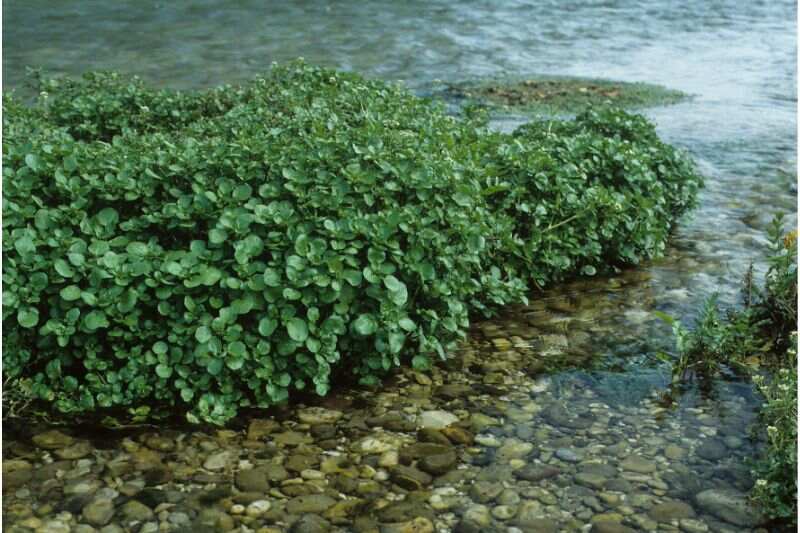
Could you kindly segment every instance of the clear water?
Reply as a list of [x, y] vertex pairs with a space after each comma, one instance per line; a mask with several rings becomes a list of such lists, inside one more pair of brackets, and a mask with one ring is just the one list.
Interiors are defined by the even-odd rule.
[[[768, 223], [774, 212], [787, 212], [787, 226], [796, 226], [796, 4], [789, 1], [690, 0], [639, 2], [617, 0], [520, 2], [467, 1], [275, 2], [260, 0], [176, 2], [157, 1], [29, 0], [3, 4], [3, 75], [6, 89], [23, 85], [26, 66], [41, 67], [48, 74], [78, 74], [88, 69], [112, 69], [139, 75], [160, 87], [196, 88], [243, 81], [268, 68], [271, 62], [305, 57], [308, 61], [390, 80], [403, 80], [412, 89], [426, 94], [437, 84], [505, 74], [558, 74], [653, 82], [690, 93], [694, 98], [680, 104], [646, 111], [665, 139], [690, 151], [708, 180], [697, 209], [679, 225], [666, 258], [638, 269], [636, 276], [601, 280], [548, 291], [543, 301], [568, 300], [575, 308], [551, 312], [567, 333], [578, 331], [588, 334], [596, 368], [559, 373], [551, 378], [555, 386], [537, 402], [569, 400], [578, 409], [602, 400], [611, 418], [622, 417], [668, 382], [668, 368], [656, 364], [656, 352], [671, 349], [670, 329], [651, 314], [658, 309], [691, 322], [704, 298], [717, 291], [723, 304], [735, 305], [741, 279], [751, 260], [762, 273]], [[753, 412], [758, 402], [747, 384], [723, 383], [712, 401], [689, 393], [666, 423], [653, 426], [679, 432], [698, 405], [716, 417], [721, 432], [741, 432], [739, 422]], [[512, 309], [489, 324], [509, 331], [537, 308]], [[692, 465], [699, 477], [713, 479], [712, 466]], [[750, 448], [746, 447], [726, 460], [742, 465]], [[505, 117], [500, 127], [525, 120]], [[530, 351], [538, 350], [532, 337]]]

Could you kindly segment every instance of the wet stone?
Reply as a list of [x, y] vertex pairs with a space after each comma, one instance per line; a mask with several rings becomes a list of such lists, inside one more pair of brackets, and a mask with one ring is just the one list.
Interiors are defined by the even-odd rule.
[[421, 428], [443, 429], [444, 428], [459, 421], [459, 418], [455, 415], [446, 411], [436, 410], [431, 411], [425, 411], [420, 414], [417, 420], [417, 426]]
[[398, 465], [390, 471], [390, 479], [399, 486], [407, 490], [418, 490], [430, 484], [433, 478], [430, 475], [415, 468], [403, 465]]
[[469, 495], [472, 500], [479, 503], [489, 503], [495, 500], [503, 490], [503, 484], [498, 482], [477, 481], [470, 486]]
[[451, 446], [451, 441], [443, 432], [443, 431], [431, 428], [421, 428], [417, 433], [417, 437], [420, 442], [437, 444], [445, 446]]
[[286, 511], [292, 514], [299, 515], [307, 513], [321, 513], [325, 511], [336, 503], [334, 499], [328, 496], [320, 494], [314, 495], [306, 495], [293, 498], [286, 503]]
[[649, 510], [648, 515], [654, 520], [661, 522], [670, 522], [670, 521], [693, 517], [695, 514], [693, 508], [687, 503], [679, 501], [668, 501], [656, 505]]
[[105, 525], [110, 521], [114, 514], [114, 505], [112, 500], [103, 498], [104, 499], [96, 499], [85, 506], [82, 511], [82, 515], [86, 522], [94, 526], [101, 526]]
[[143, 522], [151, 519], [154, 515], [153, 511], [150, 508], [136, 500], [131, 500], [124, 504], [120, 509], [121, 516], [127, 521], [139, 521]]
[[727, 456], [728, 452], [723, 442], [717, 439], [709, 439], [696, 449], [696, 454], [702, 458], [711, 461], [717, 461]]
[[603, 488], [607, 481], [607, 478], [601, 475], [596, 474], [589, 472], [581, 472], [574, 477], [575, 482], [581, 485], [596, 489], [599, 489]]
[[576, 463], [582, 460], [582, 455], [578, 452], [572, 449], [566, 448], [560, 448], [555, 451], [555, 456], [563, 461], [572, 463]]
[[515, 471], [514, 475], [520, 479], [532, 482], [536, 482], [558, 476], [561, 472], [560, 468], [544, 465], [529, 465], [519, 470]]
[[380, 527], [380, 533], [434, 533], [435, 530], [433, 522], [429, 519], [424, 517], [417, 517], [407, 522], [383, 524]]
[[750, 503], [746, 494], [732, 489], [709, 489], [696, 494], [695, 500], [700, 509], [722, 520], [738, 526], [751, 527], [759, 525], [764, 519]]
[[73, 443], [74, 439], [70, 436], [63, 433], [57, 430], [51, 430], [35, 435], [32, 439], [33, 443], [40, 448], [50, 450], [54, 450], [66, 447]]
[[83, 458], [91, 454], [93, 449], [89, 442], [84, 440], [80, 440], [70, 445], [55, 451], [55, 455], [61, 459], [68, 460], [75, 460]]
[[637, 455], [631, 455], [625, 459], [620, 463], [620, 467], [624, 470], [637, 473], [644, 474], [651, 473], [656, 471], [656, 465], [654, 462]]
[[270, 487], [267, 477], [267, 472], [261, 468], [244, 470], [237, 473], [235, 479], [236, 486], [239, 490], [247, 492], [267, 492]]

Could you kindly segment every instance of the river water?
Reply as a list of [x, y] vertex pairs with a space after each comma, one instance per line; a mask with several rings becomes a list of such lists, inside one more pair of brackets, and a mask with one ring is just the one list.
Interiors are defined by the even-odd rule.
[[[707, 180], [697, 209], [680, 222], [665, 258], [620, 275], [551, 289], [527, 307], [509, 309], [496, 319], [476, 324], [466, 350], [590, 363], [541, 378], [497, 377], [491, 371], [476, 379], [484, 385], [513, 385], [508, 394], [492, 398], [490, 412], [512, 413], [503, 424], [477, 429], [491, 452], [494, 439], [532, 440], [540, 451], [536, 463], [555, 463], [568, 475], [577, 476], [587, 460], [618, 465], [628, 485], [615, 487], [631, 502], [645, 493], [654, 501], [670, 499], [693, 504], [702, 525], [679, 523], [684, 531], [741, 531], [747, 528], [726, 522], [692, 499], [694, 492], [706, 489], [748, 490], [747, 460], [759, 447], [746, 432], [759, 402], [749, 385], [732, 380], [719, 382], [711, 398], [690, 389], [671, 410], [660, 407], [656, 398], [669, 381], [669, 365], [659, 361], [657, 353], [672, 351], [671, 331], [652, 312], [661, 310], [691, 324], [704, 299], [718, 291], [722, 305], [737, 304], [741, 279], [751, 260], [762, 273], [768, 223], [775, 212], [787, 213], [787, 227], [796, 225], [796, 7], [793, 2], [720, 0], [631, 2], [618, 0], [523, 2], [519, 1], [417, 2], [269, 2], [252, 0], [184, 2], [65, 0], [56, 3], [32, 0], [3, 3], [3, 76], [6, 89], [23, 85], [26, 66], [39, 67], [49, 74], [78, 74], [89, 69], [111, 69], [139, 75], [157, 86], [196, 88], [244, 81], [276, 62], [295, 58], [390, 80], [402, 80], [413, 90], [428, 95], [442, 82], [470, 81], [489, 76], [537, 74], [570, 75], [658, 83], [693, 95], [680, 104], [645, 110], [664, 139], [691, 152]], [[566, 528], [578, 528], [598, 514], [613, 514], [621, 508], [562, 482], [556, 505], [539, 498], [541, 514]], [[647, 530], [654, 524], [645, 504], [620, 513], [629, 527]], [[593, 418], [591, 427], [552, 415], [557, 405], [569, 405], [572, 416]], [[626, 470], [621, 459], [634, 453], [647, 464]], [[525, 121], [524, 117], [497, 117], [499, 128]], [[504, 531], [504, 520], [494, 515], [490, 527]], [[443, 404], [448, 410], [467, 406]], [[565, 450], [577, 451], [577, 462]]]

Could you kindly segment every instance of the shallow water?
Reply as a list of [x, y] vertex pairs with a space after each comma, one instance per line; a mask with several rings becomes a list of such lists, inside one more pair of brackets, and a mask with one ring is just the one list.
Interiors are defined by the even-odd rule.
[[[737, 303], [739, 283], [751, 260], [762, 273], [768, 223], [775, 211], [788, 213], [787, 226], [796, 226], [796, 10], [794, 2], [686, 1], [632, 2], [601, 0], [589, 2], [544, 1], [532, 6], [522, 2], [267, 2], [254, 0], [183, 2], [109, 2], [66, 0], [56, 3], [33, 0], [3, 3], [4, 87], [22, 86], [26, 66], [42, 67], [48, 74], [78, 74], [88, 69], [112, 69], [137, 74], [158, 85], [192, 88], [242, 81], [268, 68], [270, 62], [305, 57], [308, 61], [391, 80], [404, 80], [410, 88], [425, 94], [434, 91], [438, 83], [471, 80], [485, 76], [537, 74], [572, 75], [657, 83], [692, 94], [690, 101], [645, 111], [665, 139], [690, 151], [708, 180], [697, 209], [679, 225], [666, 257], [627, 274], [553, 289], [527, 308], [507, 309], [499, 318], [475, 325], [474, 341], [489, 346], [492, 338], [510, 339], [516, 351], [530, 356], [593, 362], [589, 367], [553, 374], [545, 394], [526, 393], [524, 383], [507, 404], [532, 397], [541, 408], [567, 401], [576, 412], [591, 411], [605, 421], [615, 437], [652, 450], [683, 437], [699, 442], [714, 433], [743, 439], [723, 461], [675, 460], [671, 472], [686, 466], [706, 488], [733, 486], [746, 491], [748, 481], [728, 473], [745, 467], [745, 458], [757, 448], [744, 431], [759, 403], [748, 384], [721, 382], [710, 400], [691, 389], [673, 410], [662, 411], [653, 401], [669, 382], [669, 370], [656, 355], [672, 348], [670, 328], [651, 313], [657, 309], [691, 323], [704, 299], [716, 291], [725, 306]], [[575, 438], [591, 456], [604, 457], [588, 434], [572, 435], [562, 427], [557, 438]], [[679, 482], [665, 491], [671, 497], [690, 500]], [[497, 127], [510, 128], [525, 118], [504, 116], [497, 119]]]

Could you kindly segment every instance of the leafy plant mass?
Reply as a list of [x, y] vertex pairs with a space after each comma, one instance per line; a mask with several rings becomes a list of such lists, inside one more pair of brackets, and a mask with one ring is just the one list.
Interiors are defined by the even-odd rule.
[[367, 385], [404, 361], [423, 369], [465, 334], [471, 312], [488, 314], [496, 306], [525, 300], [528, 289], [580, 273], [590, 275], [659, 255], [676, 217], [692, 206], [701, 181], [688, 158], [659, 140], [645, 118], [613, 109], [592, 110], [569, 122], [534, 122], [509, 135], [490, 131], [485, 116], [449, 117], [441, 105], [416, 97], [399, 87], [297, 62], [279, 67], [248, 85], [190, 93], [148, 89], [140, 80], [95, 72], [78, 79], [40, 80], [40, 99], [31, 107], [4, 95], [3, 178], [4, 374], [65, 414], [123, 407], [137, 413], [157, 407], [180, 408], [194, 421], [225, 422], [241, 407], [270, 405], [285, 400], [293, 389], [328, 393], [333, 370], [352, 373]]

